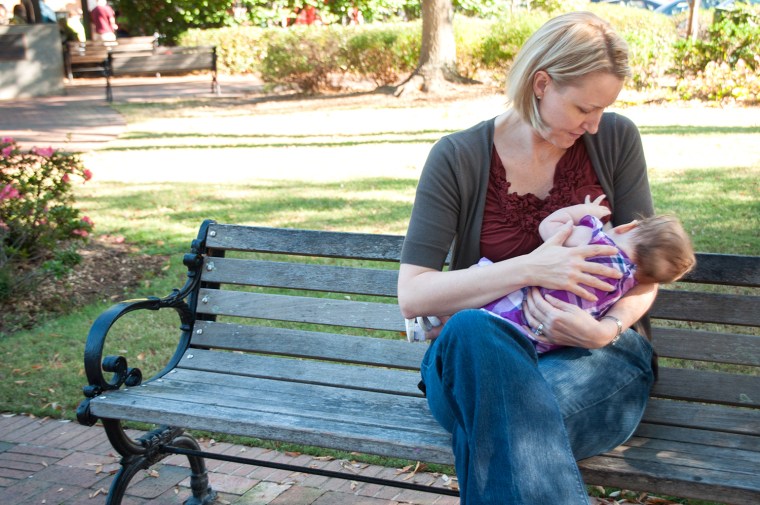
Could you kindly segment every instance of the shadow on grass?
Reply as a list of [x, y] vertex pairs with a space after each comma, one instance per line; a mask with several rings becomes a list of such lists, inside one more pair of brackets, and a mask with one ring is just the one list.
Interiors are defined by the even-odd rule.
[[359, 231], [378, 233], [403, 233], [410, 215], [416, 179], [367, 178], [343, 182], [263, 181], [252, 184], [151, 183], [135, 186], [124, 183], [100, 183], [78, 198], [79, 203], [100, 221], [98, 227], [99, 233], [128, 235], [128, 240], [145, 247], [146, 252], [170, 253], [186, 249], [203, 220], [212, 219], [222, 223], [324, 230]]

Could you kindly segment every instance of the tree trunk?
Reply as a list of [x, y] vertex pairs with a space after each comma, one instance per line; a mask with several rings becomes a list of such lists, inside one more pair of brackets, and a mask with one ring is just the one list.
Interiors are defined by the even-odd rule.
[[699, 10], [701, 6], [701, 0], [690, 0], [689, 3], [690, 8], [688, 21], [687, 32], [687, 37], [693, 41], [698, 38], [699, 26]]
[[453, 14], [452, 0], [422, 0], [422, 36], [419, 65], [410, 77], [403, 83], [397, 87], [395, 94], [398, 96], [411, 90], [427, 92], [434, 92], [440, 89], [445, 81], [462, 82], [467, 81], [457, 74], [456, 67], [456, 46], [452, 22]]

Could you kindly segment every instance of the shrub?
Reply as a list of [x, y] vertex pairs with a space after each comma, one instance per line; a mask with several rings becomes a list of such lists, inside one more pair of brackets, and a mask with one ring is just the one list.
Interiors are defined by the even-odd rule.
[[409, 73], [415, 68], [419, 59], [420, 33], [420, 23], [415, 23], [384, 24], [351, 29], [345, 46], [345, 59], [349, 71], [372, 80], [378, 86], [382, 86], [394, 84], [402, 74]]
[[696, 40], [680, 40], [676, 45], [676, 55], [674, 71], [679, 77], [692, 76], [701, 71], [705, 70], [708, 63], [727, 64], [734, 69], [740, 60], [754, 70], [758, 69], [755, 62], [755, 56], [760, 54], [760, 12], [742, 4], [738, 4], [732, 11], [716, 11], [713, 23], [709, 27], [705, 36]]
[[304, 26], [297, 26], [292, 28], [273, 31], [268, 43], [265, 56], [262, 63], [261, 74], [263, 80], [271, 84], [284, 84], [297, 87], [303, 92], [312, 93], [334, 87], [333, 77], [344, 73], [347, 67], [343, 57], [345, 53], [345, 30], [340, 27]]
[[248, 26], [236, 26], [216, 29], [190, 29], [179, 37], [179, 44], [186, 46], [203, 46], [212, 45], [217, 47], [217, 62], [219, 72], [225, 74], [252, 74], [259, 73], [261, 69], [261, 62], [264, 58], [269, 35], [272, 30]]
[[676, 92], [680, 98], [723, 101], [732, 100], [755, 104], [760, 96], [760, 81], [757, 74], [760, 64], [760, 11], [738, 4], [736, 8], [730, 11], [716, 11], [713, 23], [708, 28], [703, 39], [678, 41], [675, 46], [676, 56], [672, 70], [680, 79], [676, 88]]
[[87, 239], [93, 227], [92, 221], [73, 207], [72, 183], [77, 179], [85, 181], [91, 177], [90, 172], [84, 168], [78, 155], [63, 153], [50, 148], [34, 148], [24, 153], [12, 138], [3, 138], [0, 142], [0, 301], [24, 289], [31, 289], [40, 278], [50, 275], [61, 276], [80, 260], [75, 247], [76, 242]]
[[538, 12], [521, 12], [519, 16], [515, 16], [510, 19], [496, 21], [491, 29], [474, 50], [473, 59], [480, 61], [482, 68], [490, 72], [493, 79], [503, 83], [510, 65], [520, 48], [532, 33], [542, 25], [550, 17], [546, 13]]
[[755, 56], [752, 67], [740, 59], [733, 67], [726, 63], [710, 62], [706, 64], [705, 69], [698, 72], [693, 76], [679, 80], [676, 90], [678, 96], [687, 100], [695, 99], [724, 102], [729, 101], [745, 103], [749, 105], [758, 103], [760, 99], [760, 78], [755, 70], [760, 64], [760, 56]]

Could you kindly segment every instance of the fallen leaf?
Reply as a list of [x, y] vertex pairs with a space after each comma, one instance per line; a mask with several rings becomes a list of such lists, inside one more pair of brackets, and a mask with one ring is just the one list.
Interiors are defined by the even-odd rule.
[[159, 476], [159, 472], [153, 469], [148, 469], [146, 472], [147, 476], [154, 478], [158, 478]]
[[89, 498], [93, 498], [101, 494], [106, 495], [108, 494], [107, 490], [103, 488], [98, 488], [94, 493], [90, 493], [89, 496]]

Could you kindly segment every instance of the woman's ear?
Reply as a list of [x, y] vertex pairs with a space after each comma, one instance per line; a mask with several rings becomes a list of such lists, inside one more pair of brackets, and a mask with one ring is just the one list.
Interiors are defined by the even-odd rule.
[[535, 96], [539, 99], [543, 97], [546, 92], [546, 89], [551, 81], [551, 78], [547, 72], [543, 70], [539, 70], [534, 74], [533, 79], [533, 91]]

